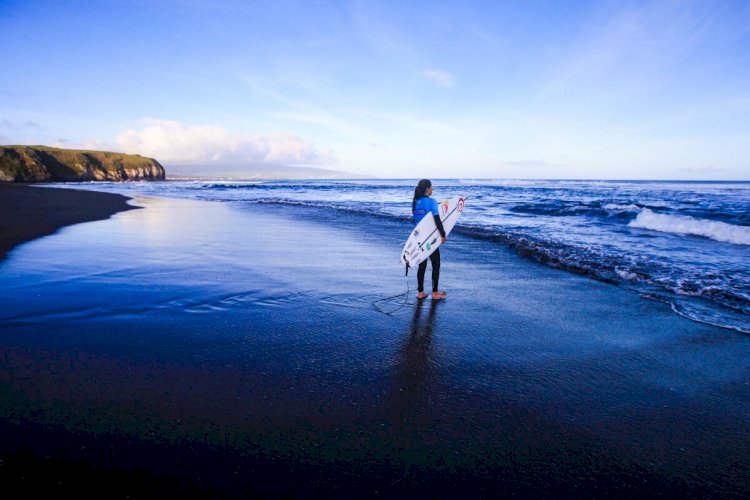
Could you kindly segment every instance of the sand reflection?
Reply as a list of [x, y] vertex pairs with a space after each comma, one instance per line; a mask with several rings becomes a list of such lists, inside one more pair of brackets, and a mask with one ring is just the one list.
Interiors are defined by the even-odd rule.
[[392, 424], [397, 425], [411, 425], [429, 416], [425, 410], [433, 399], [430, 389], [435, 367], [433, 337], [436, 325], [438, 301], [420, 301], [415, 306], [407, 334], [403, 344], [398, 352], [391, 385], [391, 393], [389, 413]]

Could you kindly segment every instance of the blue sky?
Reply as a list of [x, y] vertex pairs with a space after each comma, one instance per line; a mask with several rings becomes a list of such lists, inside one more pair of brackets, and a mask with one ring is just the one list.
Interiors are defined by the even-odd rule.
[[310, 165], [381, 177], [675, 179], [750, 179], [750, 1], [438, 1], [216, 1], [210, 0], [124, 1], [0, 1], [0, 45], [4, 59], [0, 75], [0, 144], [38, 144], [123, 151], [155, 157], [165, 165], [203, 164], [208, 175], [226, 165], [259, 164]]

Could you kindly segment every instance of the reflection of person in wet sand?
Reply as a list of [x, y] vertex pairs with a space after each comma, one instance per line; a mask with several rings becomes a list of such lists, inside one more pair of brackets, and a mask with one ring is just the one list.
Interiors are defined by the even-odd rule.
[[430, 382], [433, 366], [432, 355], [432, 337], [435, 325], [437, 306], [438, 302], [434, 301], [430, 304], [427, 319], [422, 318], [423, 302], [417, 302], [405, 342], [400, 350], [393, 382], [393, 396], [390, 410], [393, 421], [404, 424], [411, 420], [418, 417], [424, 410], [425, 403], [430, 402], [429, 391], [424, 389]]

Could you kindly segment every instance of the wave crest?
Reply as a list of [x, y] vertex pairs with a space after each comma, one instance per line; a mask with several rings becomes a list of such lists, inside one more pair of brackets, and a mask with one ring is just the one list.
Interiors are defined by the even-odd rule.
[[712, 239], [716, 241], [745, 245], [750, 245], [750, 227], [734, 225], [718, 221], [714, 221], [685, 216], [662, 214], [656, 213], [648, 209], [643, 209], [634, 220], [629, 223], [630, 227], [647, 229], [662, 232], [698, 236]]

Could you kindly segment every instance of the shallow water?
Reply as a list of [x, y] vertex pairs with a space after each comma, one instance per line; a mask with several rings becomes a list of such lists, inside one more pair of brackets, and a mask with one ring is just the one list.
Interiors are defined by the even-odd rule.
[[[467, 208], [458, 223], [456, 231], [512, 248], [521, 254], [555, 268], [560, 268], [618, 285], [648, 298], [669, 304], [675, 312], [694, 320], [750, 334], [750, 182], [536, 181], [475, 181], [441, 180], [435, 182], [435, 198], [468, 197]], [[283, 182], [183, 181], [156, 183], [105, 183], [68, 185], [127, 194], [139, 193], [240, 204], [280, 204], [368, 214], [395, 220], [408, 220], [414, 181], [373, 180], [369, 181], [287, 181]]]

